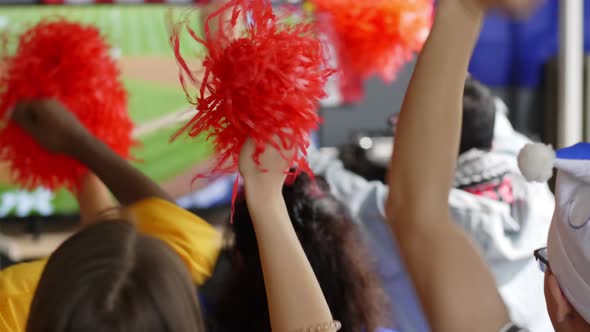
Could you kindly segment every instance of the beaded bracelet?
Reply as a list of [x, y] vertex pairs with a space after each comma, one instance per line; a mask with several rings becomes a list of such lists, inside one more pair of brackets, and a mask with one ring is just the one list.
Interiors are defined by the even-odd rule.
[[340, 322], [338, 321], [333, 321], [331, 322], [318, 324], [311, 327], [298, 329], [291, 332], [321, 332], [328, 331], [335, 332], [340, 330], [342, 326]]

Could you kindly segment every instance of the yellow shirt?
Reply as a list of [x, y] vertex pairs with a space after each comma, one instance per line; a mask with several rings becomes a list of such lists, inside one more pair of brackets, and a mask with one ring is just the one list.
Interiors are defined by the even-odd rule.
[[[195, 283], [201, 284], [211, 275], [217, 259], [221, 245], [221, 235], [213, 227], [197, 216], [169, 202], [159, 199], [152, 198], [141, 201], [129, 207], [137, 222], [137, 226], [140, 232], [159, 238], [171, 246], [187, 265]], [[30, 305], [38, 282], [47, 260], [40, 260], [35, 262], [19, 264], [0, 271], [0, 332], [24, 332]]]

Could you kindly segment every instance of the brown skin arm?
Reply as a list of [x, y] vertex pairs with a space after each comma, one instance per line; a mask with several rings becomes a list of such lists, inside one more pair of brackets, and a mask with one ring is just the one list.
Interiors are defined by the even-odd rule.
[[161, 187], [123, 159], [101, 141], [96, 138], [88, 132], [78, 143], [78, 147], [70, 155], [85, 165], [97, 175], [108, 187], [122, 205], [129, 205], [146, 198], [158, 198], [174, 202], [174, 201]]
[[396, 143], [389, 176], [390, 195], [387, 202], [388, 219], [399, 244], [401, 252], [433, 331], [465, 332], [484, 331], [496, 332], [509, 321], [507, 312], [488, 267], [468, 238], [453, 221], [448, 206], [448, 197], [455, 168], [460, 136], [463, 90], [469, 59], [478, 36], [485, 8], [475, 1], [459, 0], [442, 0], [439, 4], [433, 29], [419, 58], [402, 107], [396, 134]]
[[93, 173], [89, 172], [82, 180], [80, 190], [76, 195], [80, 210], [81, 223], [83, 227], [87, 226], [97, 220], [97, 217], [100, 213], [117, 206], [117, 204], [113, 199], [108, 189], [100, 179]]
[[47, 150], [55, 153], [67, 155], [77, 160], [93, 172], [110, 190], [122, 205], [128, 205], [150, 197], [159, 198], [173, 202], [172, 198], [152, 180], [135, 168], [87, 130], [72, 113], [71, 113], [58, 101], [50, 99], [26, 101], [18, 103], [12, 116], [12, 118], [40, 144]]

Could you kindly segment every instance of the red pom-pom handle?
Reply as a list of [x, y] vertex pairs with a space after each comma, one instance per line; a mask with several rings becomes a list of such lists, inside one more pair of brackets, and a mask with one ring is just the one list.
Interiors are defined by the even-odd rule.
[[[241, 149], [248, 136], [256, 142], [256, 148], [253, 156], [256, 161], [268, 143], [280, 150], [296, 150], [297, 155], [294, 161], [301, 169], [307, 170], [306, 154], [310, 131], [317, 128], [320, 119], [317, 113], [318, 102], [325, 96], [324, 88], [328, 78], [335, 72], [328, 65], [324, 46], [314, 33], [312, 24], [306, 23], [287, 25], [273, 11], [269, 0], [231, 0], [207, 18], [204, 38], [199, 38], [186, 21], [174, 24], [170, 40], [181, 70], [180, 79], [187, 96], [198, 112], [190, 122], [180, 129], [173, 139], [184, 133], [194, 137], [206, 133], [213, 142], [219, 158], [213, 169], [214, 174], [236, 172]], [[204, 46], [208, 52], [199, 71], [192, 70], [181, 54], [180, 33], [185, 29], [197, 43]], [[218, 22], [214, 30], [209, 28], [209, 22]], [[198, 90], [195, 97], [190, 91], [191, 86]], [[280, 138], [279, 143], [274, 139], [276, 135]]]
[[[127, 97], [126, 92], [119, 78], [119, 70], [110, 54], [110, 47], [96, 28], [59, 19], [43, 21], [32, 27], [20, 36], [16, 54], [3, 56], [1, 60], [2, 73], [0, 75], [0, 118], [8, 116], [7, 112], [19, 101], [40, 98], [56, 98], [68, 108], [81, 122], [92, 133], [124, 157], [128, 157], [133, 143], [131, 133], [133, 126], [127, 111]], [[14, 180], [18, 184], [26, 188], [41, 186], [54, 189], [64, 186], [71, 190], [77, 190], [81, 177], [88, 171], [85, 167], [69, 157], [49, 153], [42, 148], [14, 122], [8, 121], [7, 125], [0, 130], [0, 160], [9, 162]]]

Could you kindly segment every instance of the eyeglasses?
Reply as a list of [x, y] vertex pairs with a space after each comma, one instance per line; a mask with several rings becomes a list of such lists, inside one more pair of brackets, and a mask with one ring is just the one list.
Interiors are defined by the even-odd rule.
[[547, 256], [547, 249], [546, 247], [544, 248], [538, 249], [534, 251], [534, 256], [537, 261], [539, 265], [539, 267], [542, 272], [546, 272], [546, 271], [549, 267], [549, 262]]

